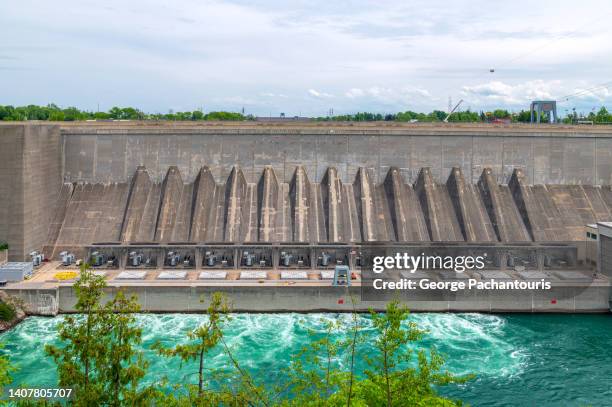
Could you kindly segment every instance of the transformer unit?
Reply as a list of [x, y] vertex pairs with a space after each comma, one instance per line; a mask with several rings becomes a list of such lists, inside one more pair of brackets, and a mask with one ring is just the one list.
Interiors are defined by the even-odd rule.
[[206, 265], [209, 267], [214, 267], [217, 261], [217, 256], [209, 251], [205, 253], [205, 257]]
[[186, 267], [190, 267], [191, 263], [191, 257], [192, 256], [188, 255], [183, 258], [183, 266]]
[[244, 260], [244, 265], [248, 267], [252, 267], [255, 261], [256, 257], [255, 255], [248, 252], [244, 252], [243, 256]]
[[37, 251], [34, 251], [29, 254], [32, 260], [33, 266], [36, 267], [40, 266], [45, 259], [44, 254], [41, 253]]
[[282, 252], [280, 253], [281, 265], [285, 267], [289, 267], [293, 258], [293, 255], [285, 252]]
[[94, 251], [93, 253], [92, 251], [90, 258], [90, 262], [93, 267], [100, 267], [106, 263], [106, 256], [98, 251]]
[[[204, 256], [203, 265], [209, 268], [215, 268], [219, 267], [223, 268], [230, 267], [234, 265], [234, 259], [232, 254], [230, 250], [225, 249], [224, 251], [223, 249], [219, 251], [205, 251]], [[243, 256], [239, 257], [241, 263], [243, 258]]]
[[320, 264], [321, 266], [326, 267], [328, 266], [331, 258], [331, 255], [327, 254], [326, 252], [322, 252], [320, 258], [319, 256]]
[[75, 263], [75, 255], [66, 251], [59, 252], [59, 256], [63, 266], [69, 266], [74, 263]]
[[131, 266], [134, 267], [139, 267], [143, 262], [143, 258], [142, 254], [133, 251], [129, 253], [129, 261]]
[[167, 265], [171, 267], [175, 267], [179, 264], [180, 260], [180, 256], [178, 253], [171, 251], [169, 251], [167, 257]]

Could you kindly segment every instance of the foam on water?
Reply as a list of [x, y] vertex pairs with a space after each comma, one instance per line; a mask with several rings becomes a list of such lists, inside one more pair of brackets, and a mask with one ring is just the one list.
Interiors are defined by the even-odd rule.
[[[525, 366], [528, 352], [525, 347], [511, 340], [513, 335], [522, 334], [516, 331], [509, 335], [504, 317], [494, 315], [478, 314], [413, 314], [411, 317], [421, 329], [427, 330], [428, 334], [423, 342], [425, 348], [435, 345], [440, 352], [452, 357], [448, 358], [447, 367], [455, 373], [477, 372], [485, 375], [502, 377], [519, 374]], [[460, 354], [462, 357], [453, 357]]]

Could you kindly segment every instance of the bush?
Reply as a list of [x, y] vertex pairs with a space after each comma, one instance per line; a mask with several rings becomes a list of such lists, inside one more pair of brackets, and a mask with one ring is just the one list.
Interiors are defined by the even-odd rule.
[[0, 242], [0, 251], [7, 250], [8, 250], [8, 245], [9, 244], [5, 243]]
[[12, 305], [4, 303], [5, 302], [0, 302], [0, 320], [8, 322], [14, 319], [16, 315], [15, 309]]

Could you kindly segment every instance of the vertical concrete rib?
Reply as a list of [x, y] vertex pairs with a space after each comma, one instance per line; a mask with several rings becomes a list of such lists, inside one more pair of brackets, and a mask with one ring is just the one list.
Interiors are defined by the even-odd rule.
[[210, 215], [207, 223], [206, 232], [206, 241], [211, 242], [223, 242], [224, 238], [225, 220], [226, 196], [226, 183], [215, 185], [213, 192], [210, 198], [211, 202], [211, 206]]
[[242, 206], [246, 197], [247, 187], [247, 183], [242, 170], [235, 166], [231, 172], [226, 186], [225, 193], [224, 233], [223, 240], [226, 242], [237, 242], [240, 240], [242, 219]]
[[555, 205], [545, 185], [530, 186], [526, 184], [523, 171], [520, 169], [515, 169], [509, 182], [509, 187], [512, 193], [513, 198], [526, 225], [534, 241], [538, 242], [543, 241], [566, 241], [570, 239], [562, 223], [560, 210]]
[[240, 240], [242, 242], [258, 242], [258, 218], [259, 200], [257, 184], [253, 184], [247, 183], [245, 200], [242, 206], [242, 216]]
[[291, 217], [291, 201], [289, 183], [279, 183], [279, 189], [278, 206], [276, 223], [275, 224], [275, 241], [280, 242], [288, 242], [292, 241], [292, 234], [293, 236]]
[[498, 238], [502, 242], [524, 242], [531, 241], [531, 237], [525, 225], [517, 207], [507, 186], [499, 186], [493, 173], [490, 168], [485, 168], [482, 173], [478, 183], [478, 187], [485, 207]]
[[99, 222], [99, 228], [97, 234], [101, 240], [115, 241], [119, 241], [121, 236], [123, 220], [127, 204], [127, 200], [129, 195], [129, 185], [126, 183], [113, 183], [107, 184], [100, 188], [98, 198], [101, 205], [105, 206], [101, 209], [103, 221]]
[[473, 184], [466, 183], [460, 168], [454, 166], [446, 183], [464, 239], [469, 242], [496, 242], [497, 238], [490, 219], [485, 208], [481, 198]]
[[260, 179], [258, 185], [258, 192], [259, 212], [258, 221], [258, 234], [260, 242], [272, 242], [275, 238], [275, 227], [279, 202], [279, 185], [278, 180], [273, 170], [270, 166], [266, 166]]
[[155, 241], [166, 242], [172, 240], [173, 231], [177, 220], [177, 216], [181, 202], [183, 190], [183, 183], [179, 169], [175, 166], [170, 166], [162, 185], [161, 198], [157, 220], [155, 236]]
[[194, 189], [191, 220], [190, 234], [189, 241], [201, 242], [206, 240], [206, 233], [214, 202], [214, 198], [216, 183], [209, 168], [205, 166], [200, 169], [194, 184]]
[[463, 241], [463, 237], [447, 190], [446, 185], [436, 184], [434, 182], [429, 168], [422, 168], [419, 173], [415, 187], [424, 215], [431, 241]]
[[356, 203], [355, 193], [353, 189], [353, 184], [345, 184], [342, 187], [343, 200], [342, 198], [342, 211], [343, 219], [344, 237], [345, 241], [355, 243], [359, 242], [362, 240], [358, 214]]
[[335, 167], [329, 167], [326, 172], [322, 182], [321, 190], [323, 201], [324, 217], [327, 228], [327, 240], [330, 242], [341, 242], [345, 241], [343, 236], [344, 230], [342, 208], [342, 183]]
[[292, 239], [295, 242], [310, 242], [310, 234], [311, 224], [315, 223], [313, 217], [310, 212], [311, 200], [310, 196], [311, 192], [311, 185], [304, 167], [300, 165], [296, 169], [289, 185], [291, 220], [293, 234]]
[[[55, 245], [59, 236], [62, 225], [66, 216], [66, 212], [74, 190], [74, 184], [70, 183], [66, 183], [62, 185], [54, 214], [49, 226], [47, 241], [47, 246], [52, 247]], [[48, 256], [53, 256], [52, 249], [44, 253]]]
[[136, 236], [134, 240], [143, 242], [154, 241], [158, 218], [162, 192], [162, 183], [155, 183], [150, 188], [147, 196], [143, 214], [142, 217], [139, 228], [136, 232]]
[[312, 242], [328, 242], [327, 234], [324, 204], [322, 189], [322, 184], [313, 182], [311, 185], [311, 199], [312, 205], [311, 224], [315, 226], [311, 229], [312, 233], [310, 237]]
[[146, 221], [145, 212], [152, 188], [152, 183], [145, 167], [139, 166], [134, 175], [131, 182], [127, 205], [122, 224], [121, 236], [120, 240], [124, 242], [128, 242], [140, 240], [153, 240], [153, 236], [151, 235], [144, 239], [142, 239], [144, 230], [143, 221]]
[[190, 183], [188, 184], [183, 184], [176, 216], [176, 220], [172, 229], [172, 234], [171, 241], [176, 242], [185, 242], [189, 241], [189, 236], [191, 224], [192, 206], [194, 202], [194, 183]]
[[405, 184], [398, 167], [391, 167], [388, 172], [384, 180], [385, 198], [388, 202], [391, 218], [391, 225], [397, 241], [406, 242], [414, 242], [429, 241], [429, 236], [427, 227], [421, 206], [413, 190], [409, 185]]
[[362, 241], [367, 242], [382, 240], [389, 240], [388, 234], [386, 239], [381, 239], [378, 230], [381, 226], [381, 220], [376, 215], [376, 209], [374, 199], [376, 188], [366, 168], [360, 167], [358, 171], [353, 185], [353, 189], [355, 196], [357, 215], [361, 228], [361, 235]]

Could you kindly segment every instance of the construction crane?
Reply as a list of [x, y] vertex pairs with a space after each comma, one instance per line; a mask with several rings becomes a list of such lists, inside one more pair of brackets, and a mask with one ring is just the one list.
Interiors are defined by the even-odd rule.
[[456, 109], [460, 106], [463, 101], [463, 99], [461, 99], [448, 114], [444, 120], [442, 121], [446, 123], [447, 123], [449, 118]]

